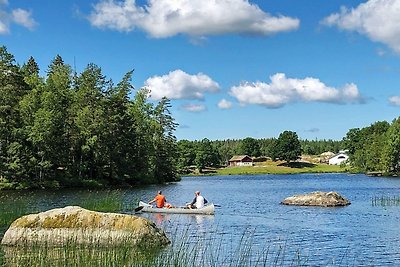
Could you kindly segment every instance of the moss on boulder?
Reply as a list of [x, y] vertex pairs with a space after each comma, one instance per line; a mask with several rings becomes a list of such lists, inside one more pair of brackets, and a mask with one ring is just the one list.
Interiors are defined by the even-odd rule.
[[164, 246], [170, 243], [163, 230], [157, 227], [154, 222], [147, 219], [131, 215], [112, 213], [106, 213], [90, 211], [77, 206], [70, 206], [63, 208], [55, 209], [44, 212], [24, 216], [14, 221], [4, 235], [2, 240], [2, 244], [12, 246], [22, 245], [45, 244], [51, 246], [62, 246], [69, 243], [99, 246], [115, 246], [119, 245], [130, 246], [137, 246], [141, 248], [151, 248]]
[[294, 195], [283, 200], [281, 203], [285, 205], [313, 206], [332, 207], [351, 205], [350, 203], [346, 198], [342, 197], [339, 193], [335, 192], [322, 192], [318, 191], [307, 194]]

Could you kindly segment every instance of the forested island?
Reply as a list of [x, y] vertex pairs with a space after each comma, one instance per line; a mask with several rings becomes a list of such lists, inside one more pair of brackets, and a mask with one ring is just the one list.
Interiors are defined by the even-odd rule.
[[256, 139], [251, 137], [237, 140], [218, 140], [212, 141], [206, 138], [197, 141], [177, 140], [174, 133], [178, 126], [170, 112], [171, 105], [169, 99], [163, 98], [158, 102], [148, 101], [149, 91], [145, 88], [135, 89], [131, 83], [133, 70], [127, 72], [125, 76], [117, 83], [106, 77], [99, 66], [91, 63], [80, 73], [76, 73], [72, 67], [64, 62], [60, 55], [56, 55], [47, 68], [45, 77], [40, 76], [40, 68], [32, 56], [21, 66], [16, 63], [13, 55], [3, 45], [0, 49], [0, 189], [46, 188], [138, 185], [143, 184], [177, 181], [181, 174], [186, 174], [194, 165], [200, 173], [206, 167], [223, 168], [233, 155], [248, 155], [257, 159], [284, 160], [288, 162], [297, 159], [301, 154], [318, 155], [327, 151], [337, 152], [346, 148], [349, 154], [351, 167], [357, 172], [379, 172], [389, 175], [397, 175], [400, 170], [400, 117], [391, 122], [377, 122], [365, 128], [350, 129], [343, 140], [299, 140], [295, 132], [285, 131], [277, 138]]

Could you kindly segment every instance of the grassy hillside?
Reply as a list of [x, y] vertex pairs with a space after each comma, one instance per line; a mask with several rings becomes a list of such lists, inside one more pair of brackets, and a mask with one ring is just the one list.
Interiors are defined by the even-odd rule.
[[210, 170], [205, 170], [203, 174], [216, 175], [230, 175], [253, 174], [287, 174], [310, 173], [333, 173], [348, 172], [350, 168], [346, 167], [341, 167], [336, 165], [332, 165], [313, 163], [293, 162], [288, 165], [284, 162], [279, 162], [265, 161], [267, 162], [256, 163], [255, 166], [235, 167], [228, 167]]

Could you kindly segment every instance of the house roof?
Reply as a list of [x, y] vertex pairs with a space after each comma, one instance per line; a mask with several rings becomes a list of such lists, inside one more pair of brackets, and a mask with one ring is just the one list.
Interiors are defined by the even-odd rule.
[[330, 151], [326, 151], [328, 152], [324, 152], [319, 156], [324, 157], [331, 157], [335, 155], [336, 154]]
[[244, 159], [245, 158], [250, 158], [250, 159], [252, 158], [247, 155], [236, 155], [232, 157], [229, 161], [240, 161]]

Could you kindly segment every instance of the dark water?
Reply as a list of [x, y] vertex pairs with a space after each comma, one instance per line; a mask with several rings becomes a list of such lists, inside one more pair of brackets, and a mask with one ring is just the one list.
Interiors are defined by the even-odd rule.
[[[204, 242], [229, 258], [237, 252], [237, 244], [251, 240], [250, 252], [267, 249], [283, 255], [286, 259], [281, 262], [290, 262], [297, 257], [308, 266], [400, 266], [400, 206], [372, 206], [372, 198], [384, 196], [391, 197], [400, 196], [400, 179], [371, 177], [363, 175], [329, 174], [305, 174], [303, 175], [263, 175], [239, 176], [184, 177], [181, 182], [160, 186], [154, 186], [138, 189], [122, 190], [124, 201], [128, 203], [140, 199], [148, 201], [153, 198], [157, 190], [162, 190], [170, 203], [181, 206], [192, 199], [196, 190], [200, 190], [209, 201], [219, 205], [214, 216], [188, 215], [162, 215], [144, 214], [140, 215], [153, 220], [164, 229], [173, 241], [177, 232], [184, 232], [190, 242]], [[339, 208], [301, 207], [280, 205], [283, 199], [294, 194], [307, 193], [313, 191], [337, 191], [352, 202], [350, 206]], [[27, 195], [35, 206], [41, 210], [73, 204], [87, 191], [32, 192]], [[16, 193], [0, 193], [14, 197]], [[130, 213], [131, 211], [127, 209], [120, 212]]]

